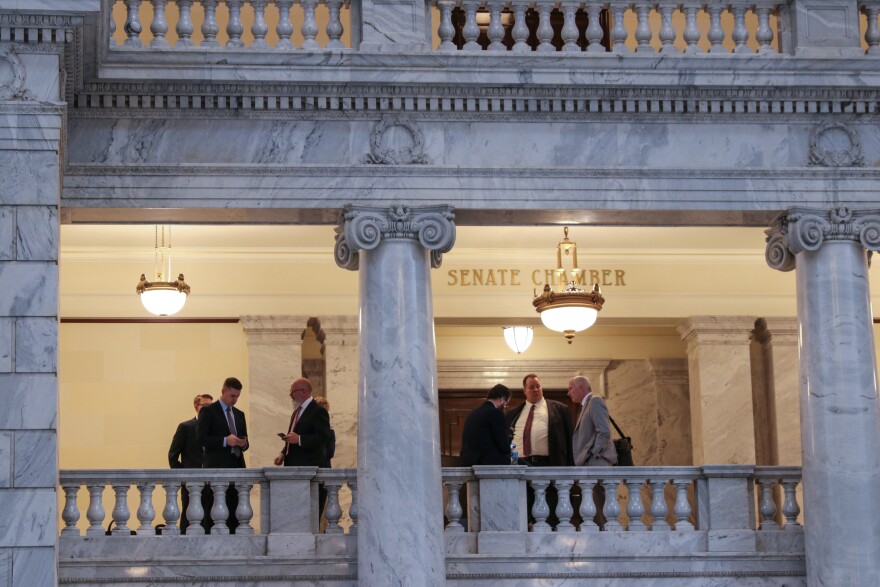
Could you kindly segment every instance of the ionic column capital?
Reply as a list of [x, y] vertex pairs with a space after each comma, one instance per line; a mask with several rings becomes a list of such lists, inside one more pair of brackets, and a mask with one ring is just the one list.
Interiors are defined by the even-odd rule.
[[336, 241], [334, 252], [337, 265], [350, 270], [358, 270], [358, 251], [375, 249], [383, 240], [398, 239], [406, 239], [417, 240], [423, 247], [431, 252], [431, 263], [434, 268], [439, 267], [442, 261], [442, 254], [449, 251], [454, 244], [456, 235], [453, 208], [449, 206], [436, 206], [413, 208], [403, 205], [395, 205], [388, 207], [375, 207], [346, 205], [340, 214], [336, 232]]
[[247, 336], [248, 345], [259, 344], [300, 343], [309, 321], [309, 316], [281, 315], [244, 315], [240, 317], [240, 322]]
[[846, 241], [857, 242], [870, 251], [880, 251], [880, 210], [859, 211], [841, 206], [828, 210], [793, 208], [777, 217], [766, 231], [766, 261], [770, 267], [782, 271], [791, 271], [795, 266], [795, 255], [802, 252], [818, 250], [823, 243], [830, 241]]

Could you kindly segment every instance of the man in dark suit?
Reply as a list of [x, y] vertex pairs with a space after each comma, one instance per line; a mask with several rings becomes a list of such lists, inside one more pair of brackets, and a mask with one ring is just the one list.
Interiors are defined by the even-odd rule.
[[[246, 420], [243, 412], [234, 407], [241, 393], [242, 385], [238, 378], [230, 377], [224, 381], [219, 400], [201, 409], [198, 415], [197, 434], [198, 443], [204, 448], [203, 468], [242, 468], [246, 466], [243, 454], [248, 448]], [[226, 493], [226, 500], [229, 513], [227, 524], [232, 534], [239, 523], [235, 514], [238, 503], [238, 492], [231, 484]]]
[[[203, 448], [197, 441], [197, 417], [195, 417], [179, 424], [172, 440], [168, 455], [170, 468], [202, 468]], [[181, 496], [182, 506], [180, 518], [180, 525], [181, 533], [185, 534], [188, 523], [186, 512], [189, 502], [189, 492], [183, 484]], [[210, 394], [200, 394], [195, 397], [193, 403], [197, 416], [201, 408], [208, 405], [214, 400]], [[203, 508], [210, 506], [211, 500], [210, 488], [204, 488], [202, 495], [202, 504]], [[208, 530], [210, 526], [207, 515], [202, 522], [203, 527]]]
[[[326, 449], [330, 436], [330, 424], [328, 411], [317, 403], [312, 396], [312, 385], [308, 379], [300, 378], [291, 383], [290, 394], [294, 409], [290, 422], [287, 435], [280, 434], [284, 443], [283, 449], [274, 460], [276, 465], [293, 466], [306, 466], [323, 467], [326, 462]], [[319, 491], [319, 518], [323, 511], [326, 491], [320, 486]]]
[[[544, 398], [540, 378], [533, 372], [523, 378], [523, 388], [526, 402], [507, 413], [507, 420], [512, 441], [516, 444], [519, 455], [518, 464], [530, 466], [573, 466], [572, 439], [572, 423], [568, 408], [562, 403]], [[552, 526], [558, 522], [555, 512], [558, 496], [555, 487], [550, 486], [545, 493], [550, 512], [547, 522]], [[534, 521], [531, 514], [534, 496], [530, 485], [526, 496], [530, 522]]]
[[507, 406], [510, 398], [510, 390], [502, 384], [497, 384], [488, 393], [486, 401], [469, 413], [465, 421], [462, 431], [460, 466], [466, 467], [476, 465], [505, 465], [510, 464], [510, 448], [508, 438], [508, 429], [502, 409]]

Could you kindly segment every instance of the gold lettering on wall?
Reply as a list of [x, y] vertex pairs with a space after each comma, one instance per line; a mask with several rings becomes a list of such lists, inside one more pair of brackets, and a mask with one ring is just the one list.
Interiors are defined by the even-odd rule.
[[[448, 269], [447, 274], [447, 286], [460, 287], [494, 287], [521, 286], [520, 269], [504, 268], [471, 268], [469, 269]], [[576, 279], [577, 284], [583, 287], [590, 286], [595, 283], [601, 286], [626, 286], [625, 277], [625, 270], [617, 269], [590, 269], [582, 272]], [[546, 282], [555, 287], [557, 273], [552, 269], [533, 269], [531, 273], [531, 281], [533, 286], [542, 287]]]

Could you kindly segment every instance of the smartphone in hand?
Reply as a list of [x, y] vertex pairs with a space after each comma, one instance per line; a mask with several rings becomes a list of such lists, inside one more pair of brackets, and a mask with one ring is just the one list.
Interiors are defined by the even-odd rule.
[[288, 435], [284, 434], [286, 433], [281, 432], [277, 433], [278, 437], [283, 439], [284, 438]]

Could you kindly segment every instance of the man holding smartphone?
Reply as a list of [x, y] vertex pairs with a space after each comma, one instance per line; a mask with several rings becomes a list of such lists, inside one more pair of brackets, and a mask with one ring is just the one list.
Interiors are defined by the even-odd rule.
[[[198, 416], [197, 433], [198, 442], [204, 449], [203, 468], [242, 468], [246, 466], [243, 454], [248, 448], [246, 418], [242, 411], [234, 407], [241, 393], [242, 385], [238, 378], [230, 377], [224, 381], [219, 400], [200, 409]], [[231, 484], [226, 493], [226, 501], [229, 512], [227, 523], [230, 533], [234, 533], [239, 523], [235, 514], [238, 503], [238, 492]], [[218, 529], [215, 525], [211, 532], [217, 533]]]

